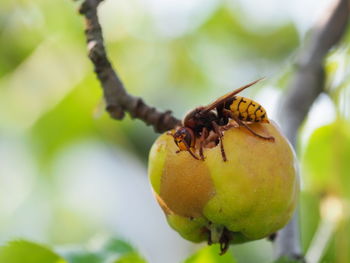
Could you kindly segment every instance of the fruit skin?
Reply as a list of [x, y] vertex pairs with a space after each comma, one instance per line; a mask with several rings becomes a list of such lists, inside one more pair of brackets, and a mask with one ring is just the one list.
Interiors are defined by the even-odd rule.
[[265, 134], [275, 137], [275, 142], [263, 140], [254, 136], [242, 127], [230, 129], [224, 133], [223, 141], [228, 161], [223, 162], [219, 146], [204, 149], [205, 161], [195, 159], [187, 152], [176, 153], [177, 149], [172, 137], [166, 134], [161, 135], [152, 146], [149, 157], [149, 178], [155, 195], [166, 216], [170, 226], [186, 239], [195, 242], [208, 241], [213, 228], [225, 228], [229, 231], [230, 243], [239, 243], [264, 238], [282, 228], [290, 219], [296, 206], [299, 190], [299, 181], [295, 155], [288, 141], [280, 132], [275, 123], [271, 122], [270, 124], [251, 123], [250, 127], [260, 134]]

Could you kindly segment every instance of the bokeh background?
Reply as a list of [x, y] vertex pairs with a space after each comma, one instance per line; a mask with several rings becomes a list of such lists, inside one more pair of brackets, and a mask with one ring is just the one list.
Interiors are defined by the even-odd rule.
[[[77, 12], [78, 3], [67, 0], [1, 0], [0, 11], [0, 245], [12, 240], [24, 239], [49, 245], [56, 253], [74, 251], [91, 256], [89, 262], [103, 262], [95, 257], [108, 240], [122, 240], [134, 247], [141, 257], [152, 263], [181, 262], [199, 250], [188, 262], [271, 262], [273, 255], [272, 244], [265, 240], [234, 246], [224, 259], [216, 256], [217, 251], [208, 249], [200, 250], [203, 245], [194, 245], [184, 240], [168, 226], [162, 213], [152, 196], [147, 179], [147, 158], [149, 149], [157, 135], [140, 121], [127, 118], [119, 122], [110, 119], [104, 111], [102, 92], [86, 54], [83, 19]], [[332, 0], [285, 1], [271, 0], [107, 0], [100, 6], [99, 13], [109, 55], [129, 92], [143, 98], [148, 103], [160, 109], [171, 109], [179, 119], [190, 109], [210, 102], [215, 98], [260, 77], [266, 77], [265, 81], [248, 90], [243, 94], [260, 102], [274, 120], [293, 71], [293, 65], [298, 50], [306, 41], [311, 27]], [[312, 107], [299, 133], [297, 150], [300, 161], [302, 184], [300, 215], [302, 244], [305, 251], [311, 246], [313, 237], [321, 235], [326, 244], [321, 252], [324, 262], [350, 262], [350, 225], [348, 216], [350, 191], [350, 90], [350, 40], [348, 32], [340, 45], [331, 50], [325, 62], [327, 73], [327, 95], [323, 93]]]

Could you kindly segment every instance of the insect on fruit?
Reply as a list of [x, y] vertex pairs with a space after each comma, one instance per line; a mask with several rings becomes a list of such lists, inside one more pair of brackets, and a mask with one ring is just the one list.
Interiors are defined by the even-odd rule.
[[[204, 144], [209, 136], [210, 132], [212, 132], [217, 135], [220, 145], [223, 161], [227, 160], [222, 140], [224, 130], [231, 128], [230, 120], [234, 120], [239, 126], [243, 126], [252, 134], [257, 137], [265, 140], [274, 141], [274, 137], [261, 135], [257, 133], [249, 127], [249, 123], [254, 122], [269, 123], [266, 111], [260, 104], [250, 99], [235, 95], [237, 94], [261, 80], [260, 78], [219, 98], [212, 103], [206, 106], [200, 106], [189, 112], [184, 118], [182, 122], [182, 126], [176, 128], [174, 132], [170, 133], [174, 138], [174, 140], [179, 149], [177, 152], [183, 151], [187, 151], [196, 159], [204, 160], [203, 150]], [[196, 139], [199, 139], [199, 157], [195, 154]]]

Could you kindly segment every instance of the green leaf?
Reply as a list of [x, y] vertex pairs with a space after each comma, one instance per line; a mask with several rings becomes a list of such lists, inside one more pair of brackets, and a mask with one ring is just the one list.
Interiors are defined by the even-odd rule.
[[50, 111], [45, 114], [36, 122], [31, 131], [31, 140], [36, 151], [35, 155], [39, 158], [40, 163], [44, 165], [50, 164], [50, 162], [57, 152], [63, 148], [76, 140], [88, 137], [93, 137], [96, 133], [92, 111], [97, 104], [99, 90], [95, 88], [90, 88], [87, 93], [84, 85], [88, 86], [90, 79], [86, 79], [71, 92], [55, 107]]
[[99, 263], [104, 262], [105, 257], [106, 256], [101, 253], [98, 253], [90, 252], [86, 250], [79, 250], [81, 249], [77, 250], [66, 252], [63, 253], [64, 258], [70, 263]]
[[275, 59], [277, 60], [287, 57], [297, 46], [299, 41], [296, 27], [291, 23], [286, 23], [278, 25], [258, 24], [251, 28], [248, 27], [246, 21], [242, 17], [243, 11], [238, 9], [232, 10], [226, 6], [222, 6], [201, 26], [200, 31], [206, 36], [211, 38], [206, 41], [214, 40], [224, 46], [226, 43], [226, 48], [230, 47], [232, 50], [237, 49], [237, 44], [239, 45], [240, 53], [249, 58], [253, 56], [257, 56], [271, 60]]
[[135, 249], [128, 243], [122, 240], [118, 239], [112, 239], [106, 243], [103, 249], [106, 252], [113, 253], [117, 253], [123, 255], [135, 252]]
[[100, 247], [92, 251], [82, 247], [74, 247], [71, 249], [67, 248], [62, 250], [62, 254], [65, 259], [70, 263], [100, 263], [104, 262], [123, 263], [147, 263], [130, 244], [122, 240], [113, 238], [109, 240]]
[[314, 193], [306, 191], [302, 191], [300, 194], [300, 225], [301, 229], [300, 232], [302, 233], [301, 237], [302, 239], [303, 251], [307, 251], [308, 248], [315, 234], [320, 221], [320, 213], [319, 209], [320, 201], [320, 196]]
[[21, 240], [19, 241], [11, 241], [6, 245], [0, 248], [0, 262], [3, 263], [68, 263], [54, 252], [48, 248], [44, 246], [28, 241]]
[[338, 120], [331, 124], [317, 129], [312, 136], [307, 147], [303, 160], [303, 170], [307, 180], [307, 184], [309, 188], [319, 193], [330, 193], [344, 196], [349, 198], [350, 194], [348, 190], [350, 187], [350, 176], [349, 178], [350, 164], [349, 160], [350, 152], [350, 123], [344, 120]]
[[207, 246], [203, 248], [197, 252], [185, 261], [184, 263], [236, 263], [236, 261], [233, 256], [230, 250], [226, 252], [227, 253], [223, 255], [219, 255], [220, 251], [219, 245], [213, 245], [211, 246]]
[[104, 252], [110, 254], [110, 257], [114, 257], [119, 258], [113, 262], [116, 263], [146, 263], [146, 262], [129, 243], [119, 239], [111, 239], [111, 240], [107, 242], [103, 248]]
[[146, 262], [140, 255], [135, 252], [130, 252], [132, 253], [128, 253], [118, 259], [119, 260], [114, 261], [114, 263], [146, 263]]

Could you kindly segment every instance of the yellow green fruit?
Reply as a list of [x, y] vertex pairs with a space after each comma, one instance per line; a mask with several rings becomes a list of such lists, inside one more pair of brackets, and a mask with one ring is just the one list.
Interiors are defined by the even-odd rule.
[[242, 127], [230, 129], [224, 133], [223, 142], [228, 162], [223, 162], [219, 146], [204, 149], [205, 160], [196, 160], [186, 151], [175, 153], [178, 149], [171, 135], [164, 134], [159, 137], [151, 148], [149, 159], [149, 178], [156, 198], [163, 210], [171, 227], [177, 231], [184, 238], [194, 242], [207, 241], [219, 242], [214, 233], [219, 233], [224, 229], [229, 234], [229, 243], [239, 243], [264, 238], [282, 228], [290, 219], [296, 205], [299, 191], [299, 183], [297, 172], [296, 158], [290, 145], [274, 123], [266, 124], [255, 123], [249, 126], [260, 134], [269, 135], [275, 138], [274, 142], [263, 140], [254, 136], [246, 129]]

